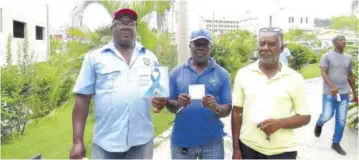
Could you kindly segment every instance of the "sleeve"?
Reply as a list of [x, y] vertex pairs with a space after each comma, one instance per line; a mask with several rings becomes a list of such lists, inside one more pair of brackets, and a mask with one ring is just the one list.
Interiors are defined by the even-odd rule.
[[300, 75], [298, 75], [300, 78], [296, 84], [296, 89], [295, 89], [293, 94], [292, 95], [292, 100], [294, 108], [294, 112], [297, 114], [302, 115], [310, 115], [309, 106], [306, 90], [304, 78]]
[[91, 94], [95, 94], [95, 89], [96, 75], [94, 69], [91, 64], [89, 56], [89, 54], [86, 54], [84, 58], [83, 65], [82, 63], [81, 69], [76, 81], [75, 85], [73, 89], [73, 93], [81, 94], [85, 94], [87, 95]]
[[176, 85], [177, 74], [176, 70], [173, 70], [170, 75], [169, 89], [170, 95], [169, 100], [177, 100], [178, 95], [177, 92], [177, 83]]
[[227, 104], [231, 105], [232, 103], [231, 86], [231, 79], [228, 73], [227, 76], [219, 91], [219, 104]]
[[325, 54], [323, 54], [321, 58], [319, 66], [322, 67], [328, 67], [329, 65], [329, 63], [327, 57], [327, 53]]
[[350, 59], [348, 69], [348, 73], [352, 72], [353, 64], [353, 59], [351, 56]]
[[240, 83], [241, 83], [240, 80], [241, 79], [240, 72], [237, 72], [237, 75], [236, 75], [234, 84], [232, 96], [233, 100], [232, 102], [233, 106], [242, 107], [243, 107], [244, 101], [244, 94], [243, 89]]
[[289, 56], [293, 56], [291, 54], [291, 52], [288, 48], [287, 51], [287, 57]]

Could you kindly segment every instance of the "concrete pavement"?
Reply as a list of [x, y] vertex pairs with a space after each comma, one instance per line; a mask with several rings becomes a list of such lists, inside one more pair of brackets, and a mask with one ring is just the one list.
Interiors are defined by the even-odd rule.
[[[306, 126], [295, 130], [296, 135], [298, 140], [298, 159], [313, 160], [358, 160], [358, 136], [346, 128], [344, 134], [341, 144], [343, 148], [348, 154], [345, 156], [341, 156], [331, 149], [331, 142], [332, 136], [334, 132], [334, 121], [333, 119], [326, 123], [326, 124], [323, 128], [322, 134], [320, 138], [316, 138], [314, 135], [314, 128], [316, 121], [320, 114], [322, 109], [321, 101], [322, 85], [323, 81], [319, 78], [315, 79], [311, 79], [306, 82], [310, 108], [312, 117], [311, 123]], [[230, 116], [222, 119], [224, 126], [224, 130], [228, 135], [224, 137], [225, 141], [225, 159], [231, 159], [232, 153], [232, 146], [231, 131]], [[155, 149], [153, 159], [171, 159], [170, 148], [170, 139], [168, 138], [162, 141]]]

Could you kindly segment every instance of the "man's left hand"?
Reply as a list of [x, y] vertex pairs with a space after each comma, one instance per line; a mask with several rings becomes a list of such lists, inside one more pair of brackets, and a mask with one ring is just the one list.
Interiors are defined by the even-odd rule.
[[209, 108], [212, 112], [216, 112], [216, 108], [217, 110], [216, 105], [217, 105], [215, 97], [212, 95], [208, 94], [203, 97], [201, 102], [203, 106]]
[[154, 108], [154, 112], [157, 113], [161, 112], [161, 111], [167, 104], [168, 99], [164, 97], [155, 97], [153, 98], [152, 99], [152, 104]]
[[280, 121], [275, 119], [270, 119], [266, 120], [258, 124], [257, 127], [259, 128], [266, 133], [267, 136], [269, 136], [281, 128], [282, 126]]

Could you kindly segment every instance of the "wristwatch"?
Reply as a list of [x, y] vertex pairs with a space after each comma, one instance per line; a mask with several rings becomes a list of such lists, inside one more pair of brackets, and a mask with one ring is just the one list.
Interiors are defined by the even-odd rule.
[[220, 111], [220, 106], [219, 108], [218, 104], [216, 104], [216, 114], [219, 115]]

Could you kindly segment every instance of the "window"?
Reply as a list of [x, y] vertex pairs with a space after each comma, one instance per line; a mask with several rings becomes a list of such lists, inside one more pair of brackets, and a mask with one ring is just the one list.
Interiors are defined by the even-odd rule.
[[26, 24], [22, 22], [17, 21], [13, 21], [13, 37], [16, 38], [24, 38], [25, 34], [25, 28]]
[[294, 17], [292, 17], [292, 23], [294, 23]]
[[300, 22], [301, 23], [303, 23], [303, 17], [301, 17]]
[[289, 19], [288, 23], [291, 23], [291, 17], [288, 17], [288, 21]]
[[308, 23], [308, 17], [306, 17], [306, 23]]
[[36, 40], [44, 40], [44, 27], [42, 27], [36, 26]]

